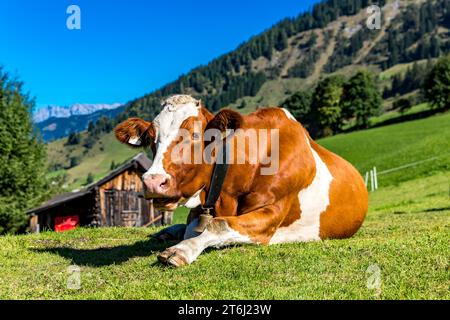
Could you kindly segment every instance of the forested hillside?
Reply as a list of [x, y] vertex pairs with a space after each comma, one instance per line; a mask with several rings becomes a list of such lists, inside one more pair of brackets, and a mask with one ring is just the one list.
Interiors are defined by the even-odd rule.
[[[214, 111], [227, 106], [246, 96], [255, 96], [264, 84], [269, 81], [296, 78], [307, 78], [337, 71], [349, 65], [373, 66], [383, 71], [397, 64], [435, 57], [450, 51], [450, 44], [448, 30], [450, 26], [450, 1], [372, 1], [352, 0], [342, 1], [328, 0], [314, 6], [311, 12], [307, 12], [294, 19], [286, 19], [259, 35], [254, 37], [232, 52], [215, 59], [207, 65], [195, 69], [175, 81], [152, 93], [130, 102], [122, 118], [137, 115], [152, 118], [159, 109], [159, 102], [162, 97], [179, 92], [192, 94], [203, 99], [207, 107]], [[371, 30], [364, 25], [368, 15], [364, 9], [372, 3], [382, 6], [382, 28]]]
[[[176, 93], [188, 93], [201, 98], [210, 110], [216, 111], [234, 102], [241, 97], [256, 95], [265, 82], [276, 79], [297, 77], [304, 78], [308, 77], [314, 69], [314, 64], [336, 36], [330, 23], [342, 16], [351, 16], [361, 12], [366, 7], [375, 2], [384, 6], [386, 1], [356, 0], [339, 1], [329, 0], [315, 5], [311, 12], [307, 12], [293, 19], [285, 19], [259, 35], [255, 36], [235, 50], [212, 61], [208, 65], [199, 67], [184, 75], [175, 81], [152, 93], [129, 103], [127, 110], [122, 116], [137, 115], [151, 118], [158, 112], [160, 99], [168, 95]], [[373, 32], [366, 30], [369, 34]]]

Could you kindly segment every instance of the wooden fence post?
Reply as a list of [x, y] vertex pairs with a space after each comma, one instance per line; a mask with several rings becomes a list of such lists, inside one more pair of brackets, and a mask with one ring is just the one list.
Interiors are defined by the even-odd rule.
[[172, 224], [173, 216], [173, 211], [164, 211], [163, 214], [163, 222], [162, 220], [163, 225], [168, 225]]
[[372, 170], [370, 171], [371, 183], [371, 190], [373, 193], [375, 185], [374, 184], [374, 171]]
[[374, 176], [374, 185], [376, 191], [378, 188], [378, 181], [377, 172], [377, 168], [375, 167], [373, 168]]

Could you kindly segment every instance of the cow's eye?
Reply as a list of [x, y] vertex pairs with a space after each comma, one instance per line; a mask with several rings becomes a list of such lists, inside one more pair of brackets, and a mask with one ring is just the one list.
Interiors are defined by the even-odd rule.
[[192, 135], [193, 140], [197, 141], [200, 140], [200, 134], [198, 133], [193, 133], [193, 137]]

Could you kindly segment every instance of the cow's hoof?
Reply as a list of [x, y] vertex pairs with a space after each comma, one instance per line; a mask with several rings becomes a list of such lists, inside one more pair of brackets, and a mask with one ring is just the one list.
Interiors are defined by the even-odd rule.
[[170, 248], [158, 255], [158, 260], [162, 263], [174, 266], [175, 267], [180, 267], [188, 264], [187, 260], [186, 259], [180, 250], [174, 248]]

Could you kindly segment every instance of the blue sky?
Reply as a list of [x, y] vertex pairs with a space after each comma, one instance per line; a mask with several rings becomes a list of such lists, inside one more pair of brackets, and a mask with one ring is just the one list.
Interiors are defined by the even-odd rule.
[[[182, 1], [178, 0], [148, 1], [128, 0], [0, 0], [0, 63], [5, 69], [25, 82], [25, 87], [36, 99], [37, 107], [50, 104], [65, 105], [76, 103], [104, 103], [125, 102], [150, 92], [175, 79], [193, 68], [233, 49], [253, 35], [258, 34], [283, 18], [296, 16], [301, 12], [310, 9], [317, 0], [229, 0], [225, 1], [203, 0]], [[67, 7], [73, 3], [81, 8], [81, 30], [68, 30], [66, 26]]]

